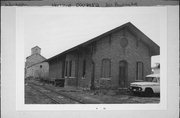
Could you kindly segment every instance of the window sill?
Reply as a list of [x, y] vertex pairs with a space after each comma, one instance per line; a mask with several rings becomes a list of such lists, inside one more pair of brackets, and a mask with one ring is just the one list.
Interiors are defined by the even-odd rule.
[[77, 78], [75, 77], [68, 77], [71, 78]]
[[111, 77], [107, 78], [100, 78], [101, 80], [105, 80], [110, 81], [111, 79]]
[[81, 79], [85, 79], [85, 77], [81, 77]]
[[66, 79], [70, 78], [68, 79], [75, 78], [77, 77], [69, 77], [65, 76], [64, 78]]

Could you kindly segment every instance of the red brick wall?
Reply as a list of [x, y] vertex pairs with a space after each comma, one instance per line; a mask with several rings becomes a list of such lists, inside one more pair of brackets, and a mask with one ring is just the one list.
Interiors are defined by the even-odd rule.
[[[102, 84], [104, 84], [104, 87], [110, 87], [114, 88], [121, 87], [119, 84], [119, 62], [123, 60], [125, 60], [128, 64], [128, 84], [131, 82], [135, 81], [136, 77], [136, 65], [137, 61], [139, 61], [143, 62], [144, 66], [144, 77], [148, 74], [152, 73], [151, 72], [151, 60], [150, 53], [148, 47], [141, 41], [140, 40], [138, 44], [137, 42], [138, 36], [135, 36], [127, 31], [119, 31], [112, 34], [103, 38], [95, 43], [93, 54], [91, 52], [91, 48], [92, 44], [82, 48], [82, 47], [73, 52], [69, 52], [66, 56], [65, 61], [75, 61], [75, 69], [72, 69], [72, 71], [75, 71], [75, 77], [69, 77], [69, 74], [65, 79], [65, 86], [76, 86], [86, 88], [90, 88], [91, 84], [92, 70], [92, 61], [94, 61], [95, 65], [95, 76], [94, 74], [95, 79], [94, 84], [95, 82], [95, 87], [100, 87], [101, 80], [101, 73], [102, 61], [105, 57], [106, 58], [111, 60], [111, 77], [107, 79], [107, 83], [103, 80]], [[62, 60], [59, 60], [54, 63], [50, 64], [50, 75], [51, 77], [55, 77], [57, 78], [61, 76], [62, 68]], [[125, 36], [128, 41], [128, 44], [124, 49], [121, 44], [121, 39]], [[86, 72], [85, 77], [82, 77], [83, 69], [83, 60], [86, 59]], [[69, 66], [67, 70], [69, 71]]]
[[[90, 57], [91, 59], [89, 52], [87, 52], [82, 49], [82, 50], [67, 54], [66, 57], [66, 61], [75, 61], [75, 69], [70, 70], [73, 71], [75, 71], [75, 77], [69, 77], [69, 68], [67, 69], [68, 71], [68, 76], [66, 78], [66, 82], [65, 82], [66, 84], [64, 85], [69, 86], [76, 86], [84, 88], [89, 88], [90, 86], [91, 70], [90, 71], [91, 67], [91, 62]], [[83, 76], [83, 62], [84, 58], [86, 61], [86, 70], [84, 78]]]
[[[78, 85], [81, 87], [86, 88], [90, 88], [91, 74], [91, 54], [90, 56], [89, 52], [83, 51], [82, 50], [79, 56], [79, 64], [78, 79]], [[86, 60], [86, 66], [85, 69], [86, 67], [85, 71], [86, 69], [85, 74], [84, 78], [83, 76], [83, 61]]]
[[[75, 75], [74, 77], [74, 75], [70, 76], [69, 71], [70, 71], [69, 67], [70, 69], [69, 64], [70, 61], [75, 62], [77, 61], [77, 57], [76, 53], [68, 53], [66, 56], [65, 61], [69, 62], [68, 63], [68, 66], [64, 68], [67, 68], [67, 76], [65, 78], [65, 86], [77, 86], [77, 79], [76, 74]], [[74, 65], [76, 66], [71, 68], [71, 73], [75, 73], [76, 73], [76, 70], [77, 69], [73, 69], [77, 67], [77, 65]]]
[[144, 78], [145, 76], [145, 75], [150, 74], [151, 70], [151, 57], [150, 57], [148, 48], [141, 42], [140, 41], [137, 47], [136, 43], [136, 37], [131, 34], [128, 32], [126, 32], [126, 36], [125, 36], [128, 40], [128, 44], [126, 48], [124, 50], [122, 47], [120, 43], [121, 38], [124, 37], [122, 31], [121, 31], [111, 34], [111, 41], [109, 41], [109, 37], [105, 37], [101, 40], [99, 40], [96, 44], [96, 51], [93, 55], [93, 59], [96, 64], [95, 71], [95, 82], [97, 87], [100, 86], [99, 83], [101, 76], [101, 67], [102, 59], [107, 58], [111, 60], [111, 75], [110, 82], [112, 87], [120, 87], [118, 81], [119, 83], [119, 62], [122, 60], [126, 60], [128, 64], [128, 84], [136, 79], [136, 62], [139, 61], [143, 62], [144, 64]]
[[62, 66], [63, 60], [59, 58], [58, 58], [51, 60], [49, 63], [49, 79], [53, 80], [56, 79], [61, 79], [62, 77]]

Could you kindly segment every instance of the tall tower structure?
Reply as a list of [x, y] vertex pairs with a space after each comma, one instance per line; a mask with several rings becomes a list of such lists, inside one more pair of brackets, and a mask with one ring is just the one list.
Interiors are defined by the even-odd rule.
[[41, 54], [41, 48], [38, 46], [34, 46], [36, 47], [31, 48], [31, 55], [26, 58], [26, 67], [28, 67], [34, 64], [44, 61], [45, 59]]
[[46, 60], [46, 58], [44, 58], [41, 54], [41, 48], [38, 46], [34, 46], [36, 47], [31, 48], [31, 55], [27, 57], [26, 56], [25, 69], [25, 77], [41, 77], [39, 76], [43, 77], [42, 76], [44, 77], [48, 75], [47, 72], [48, 74], [48, 67], [49, 69], [48, 63], [42, 61]]
[[31, 51], [31, 55], [38, 54], [42, 53], [41, 52], [41, 48], [37, 46], [36, 46], [32, 48]]

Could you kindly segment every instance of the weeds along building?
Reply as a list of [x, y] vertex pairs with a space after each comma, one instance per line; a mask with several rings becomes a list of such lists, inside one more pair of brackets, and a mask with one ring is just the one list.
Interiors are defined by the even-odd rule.
[[92, 39], [79, 45], [74, 47], [59, 54], [46, 60], [49, 64], [49, 80], [60, 79], [65, 79], [65, 86], [70, 86], [86, 88], [122, 88], [126, 87], [133, 81], [138, 80], [142, 80], [147, 75], [151, 73], [151, 56], [159, 55], [160, 51], [159, 46], [155, 43], [130, 22], [125, 24], [107, 32]]
[[46, 58], [44, 58], [41, 54], [41, 48], [37, 46], [36, 46], [32, 48], [31, 51], [31, 55], [26, 58], [25, 67], [25, 78], [31, 77], [36, 78], [48, 78], [49, 74], [49, 64], [46, 62], [42, 62], [46, 60]]

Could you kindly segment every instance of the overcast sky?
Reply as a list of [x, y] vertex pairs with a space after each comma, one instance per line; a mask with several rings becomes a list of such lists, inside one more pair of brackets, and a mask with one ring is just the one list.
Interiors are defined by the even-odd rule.
[[[160, 45], [160, 17], [157, 13], [158, 8], [142, 8], [140, 7], [135, 9], [133, 8], [129, 8], [125, 7], [121, 8], [79, 8], [75, 7], [65, 8], [67, 7], [59, 8], [41, 7], [33, 8], [27, 7], [29, 8], [24, 9], [22, 13], [24, 13], [24, 30], [25, 50], [24, 55], [25, 53], [25, 58], [31, 54], [31, 48], [37, 45], [41, 48], [41, 53], [45, 58], [49, 58], [64, 51], [77, 45], [93, 38], [103, 33], [119, 26], [125, 23], [130, 22], [134, 24], [138, 28], [157, 44]], [[152, 64], [159, 62], [159, 56], [157, 56], [152, 58]]]

